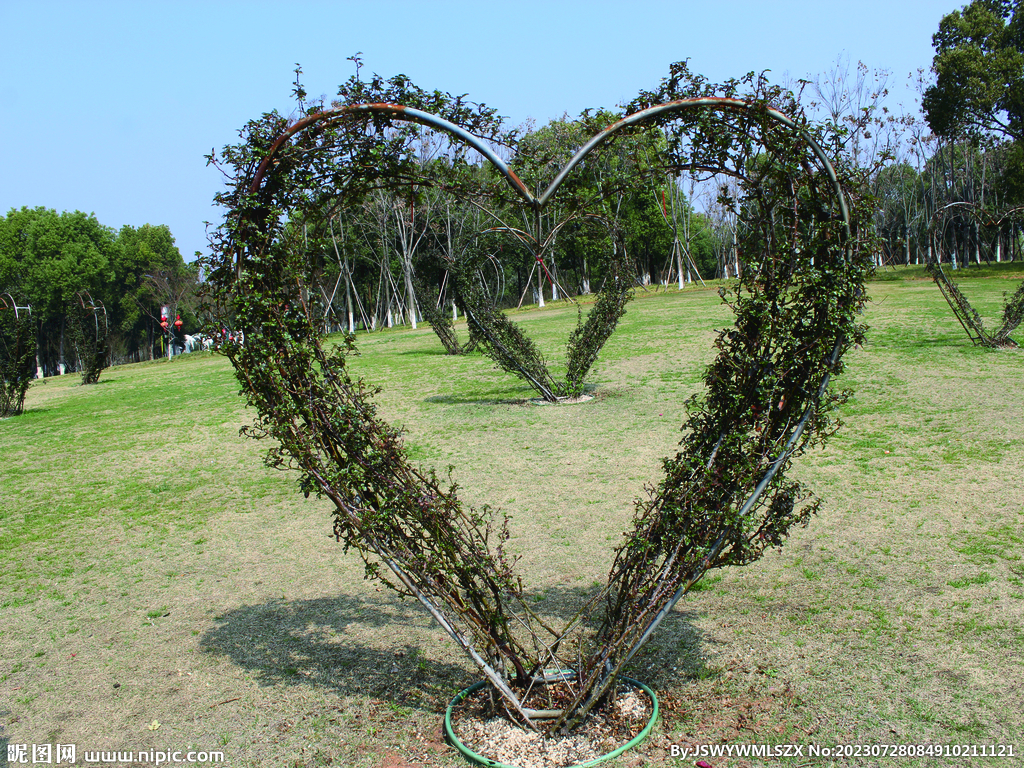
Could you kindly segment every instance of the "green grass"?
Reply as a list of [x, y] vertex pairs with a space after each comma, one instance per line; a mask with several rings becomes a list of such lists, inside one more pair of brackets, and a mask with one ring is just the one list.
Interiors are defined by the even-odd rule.
[[1024, 539], [1011, 525], [1003, 525], [995, 528], [968, 535], [959, 543], [952, 543], [951, 547], [957, 552], [967, 557], [976, 564], [994, 564], [999, 560], [1020, 561], [1024, 552]]
[[[330, 505], [301, 497], [293, 476], [263, 466], [263, 446], [237, 435], [249, 418], [226, 360], [200, 354], [107, 370], [96, 387], [82, 387], [70, 376], [32, 385], [24, 416], [0, 422], [0, 651], [0, 727], [12, 743], [66, 742], [133, 749], [225, 745], [232, 765], [340, 765], [375, 768], [392, 752], [418, 765], [461, 766], [451, 750], [430, 741], [449, 698], [477, 674], [422, 611], [363, 578], [362, 564], [330, 539]], [[798, 460], [792, 471], [824, 500], [818, 517], [758, 564], [710, 574], [695, 587], [635, 660], [632, 674], [651, 684], [667, 702], [658, 736], [638, 752], [647, 765], [669, 764], [668, 743], [854, 742], [1021, 742], [1024, 675], [1017, 660], [1024, 645], [1024, 390], [1024, 354], [973, 348], [932, 283], [914, 268], [883, 272], [870, 286], [866, 344], [851, 352], [839, 385], [855, 392], [841, 414], [846, 426], [829, 445]], [[612, 549], [629, 523], [635, 498], [659, 478], [659, 460], [674, 451], [686, 399], [699, 389], [716, 330], [732, 323], [715, 290], [640, 291], [592, 371], [594, 400], [574, 406], [535, 406], [533, 391], [480, 356], [446, 357], [428, 327], [362, 334], [352, 370], [384, 388], [377, 400], [382, 415], [403, 428], [411, 456], [442, 471], [450, 464], [468, 502], [501, 508], [512, 517], [510, 545], [534, 609], [552, 619], [564, 618], [605, 579]], [[557, 367], [577, 314], [572, 304], [514, 313]], [[1019, 266], [963, 270], [956, 279], [991, 324]], [[905, 767], [938, 764], [908, 758]]]
[[982, 572], [977, 575], [947, 582], [951, 586], [957, 589], [973, 585], [987, 584], [995, 579], [990, 573]]

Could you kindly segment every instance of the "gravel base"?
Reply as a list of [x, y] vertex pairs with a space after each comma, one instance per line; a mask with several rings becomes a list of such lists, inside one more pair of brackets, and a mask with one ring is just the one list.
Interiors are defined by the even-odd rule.
[[646, 693], [632, 689], [619, 695], [610, 709], [591, 715], [585, 724], [572, 735], [559, 737], [526, 731], [502, 717], [486, 717], [483, 713], [487, 704], [487, 695], [483, 689], [473, 693], [453, 711], [452, 726], [457, 737], [463, 744], [477, 754], [515, 768], [568, 768], [598, 758], [615, 750], [639, 734], [649, 721], [652, 713], [652, 703]]

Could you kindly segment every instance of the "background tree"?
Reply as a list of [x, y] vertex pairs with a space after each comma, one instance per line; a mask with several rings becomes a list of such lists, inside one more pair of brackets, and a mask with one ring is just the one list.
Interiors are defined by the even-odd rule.
[[[140, 305], [157, 325], [162, 335], [168, 360], [172, 357], [175, 349], [184, 349], [184, 335], [189, 329], [181, 315], [195, 316], [198, 282], [198, 263], [191, 263], [179, 269], [166, 269], [156, 270], [143, 276]], [[182, 320], [182, 327], [176, 327], [177, 320]], [[162, 327], [166, 321], [167, 327]]]
[[878, 203], [877, 224], [879, 234], [885, 250], [884, 256], [886, 263], [900, 262], [908, 266], [911, 260], [910, 247], [915, 222], [918, 213], [916, 204], [919, 187], [918, 172], [906, 161], [892, 163], [881, 168], [875, 176], [872, 185]]
[[[115, 254], [113, 278], [104, 295], [110, 316], [112, 356], [114, 360], [134, 361], [154, 358], [154, 348], [160, 337], [158, 298], [146, 276], [160, 274], [178, 275], [185, 271], [186, 265], [167, 226], [146, 224], [138, 228], [124, 225], [118, 233], [119, 250]], [[190, 313], [185, 315], [189, 330], [199, 325]]]
[[977, 140], [1001, 136], [1016, 142], [1024, 141], [1024, 16], [1019, 3], [1012, 0], [975, 0], [961, 9], [944, 16], [933, 39], [935, 54], [932, 65], [936, 76], [936, 82], [925, 91], [922, 106], [929, 125], [938, 136], [969, 136]]
[[[159, 307], [153, 307], [154, 297], [147, 292], [144, 276], [161, 270], [177, 273], [186, 269], [167, 226], [122, 227], [119, 232], [100, 224], [94, 217], [77, 211], [60, 213], [41, 207], [13, 209], [0, 220], [0, 283], [32, 305], [37, 338], [37, 368], [41, 375], [52, 375], [76, 368], [77, 362], [67, 351], [67, 311], [78, 291], [84, 290], [109, 310], [111, 363], [151, 359], [157, 335]], [[195, 327], [195, 319], [185, 317]]]
[[1024, 16], [1019, 3], [1008, 0], [975, 0], [961, 9], [944, 16], [933, 39], [935, 53], [932, 66], [936, 81], [924, 91], [922, 106], [928, 124], [936, 135], [948, 143], [965, 141], [989, 151], [999, 160], [991, 165], [992, 180], [1000, 198], [991, 203], [1005, 207], [1024, 203], [1024, 103]]
[[46, 373], [63, 373], [69, 366], [66, 341], [67, 309], [76, 292], [83, 289], [102, 297], [111, 280], [118, 247], [115, 232], [99, 223], [94, 216], [80, 212], [60, 213], [42, 207], [33, 209], [23, 208], [9, 213], [0, 229], [0, 279], [17, 288], [33, 307], [32, 318], [36, 328], [38, 367]]

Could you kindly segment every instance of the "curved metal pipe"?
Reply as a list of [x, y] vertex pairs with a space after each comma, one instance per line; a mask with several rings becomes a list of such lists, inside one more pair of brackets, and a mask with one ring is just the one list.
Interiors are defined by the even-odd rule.
[[773, 108], [763, 108], [745, 100], [723, 97], [704, 97], [678, 100], [650, 107], [625, 117], [594, 136], [575, 154], [536, 201], [538, 206], [544, 206], [571, 171], [594, 149], [624, 128], [640, 124], [664, 115], [705, 107], [718, 108], [723, 110], [750, 111], [763, 109], [768, 116], [799, 133], [822, 164], [837, 196], [844, 222], [846, 237], [850, 236], [849, 212], [833, 166], [822, 148], [809, 134], [787, 115]]
[[390, 103], [369, 103], [352, 105], [319, 112], [302, 119], [289, 126], [271, 145], [266, 156], [258, 168], [250, 187], [250, 192], [256, 191], [275, 153], [285, 141], [311, 125], [323, 121], [342, 121], [348, 117], [361, 114], [382, 114], [395, 116], [405, 120], [438, 128], [458, 137], [490, 161], [527, 203], [535, 206], [537, 201], [518, 177], [497, 154], [480, 139], [459, 126], [445, 119], [418, 109]]
[[266, 156], [257, 169], [250, 187], [250, 192], [256, 191], [277, 150], [290, 138], [311, 125], [324, 121], [331, 122], [362, 114], [382, 114], [444, 130], [460, 139], [477, 151], [496, 168], [525, 202], [538, 210], [546, 205], [568, 175], [592, 151], [621, 130], [673, 113], [703, 108], [749, 112], [760, 110], [776, 121], [798, 132], [821, 163], [837, 197], [843, 219], [846, 237], [850, 238], [850, 222], [848, 208], [834, 169], [823, 149], [811, 135], [787, 115], [771, 107], [763, 107], [741, 99], [722, 97], [703, 97], [673, 101], [647, 108], [623, 118], [591, 138], [569, 161], [539, 197], [534, 197], [522, 181], [495, 152], [479, 138], [452, 122], [422, 110], [391, 103], [374, 103], [350, 105], [315, 113], [297, 121], [286, 129], [270, 146]]

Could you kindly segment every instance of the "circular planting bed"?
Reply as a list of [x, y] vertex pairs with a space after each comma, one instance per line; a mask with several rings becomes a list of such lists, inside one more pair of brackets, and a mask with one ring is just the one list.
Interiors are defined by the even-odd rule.
[[495, 714], [486, 682], [480, 682], [459, 693], [448, 707], [445, 718], [445, 729], [448, 740], [473, 763], [498, 768], [584, 768], [597, 765], [641, 743], [649, 734], [657, 720], [658, 710], [657, 697], [646, 685], [628, 678], [621, 678], [620, 690], [611, 704], [594, 711], [583, 726], [569, 736], [548, 736], [522, 729], [505, 718]]

